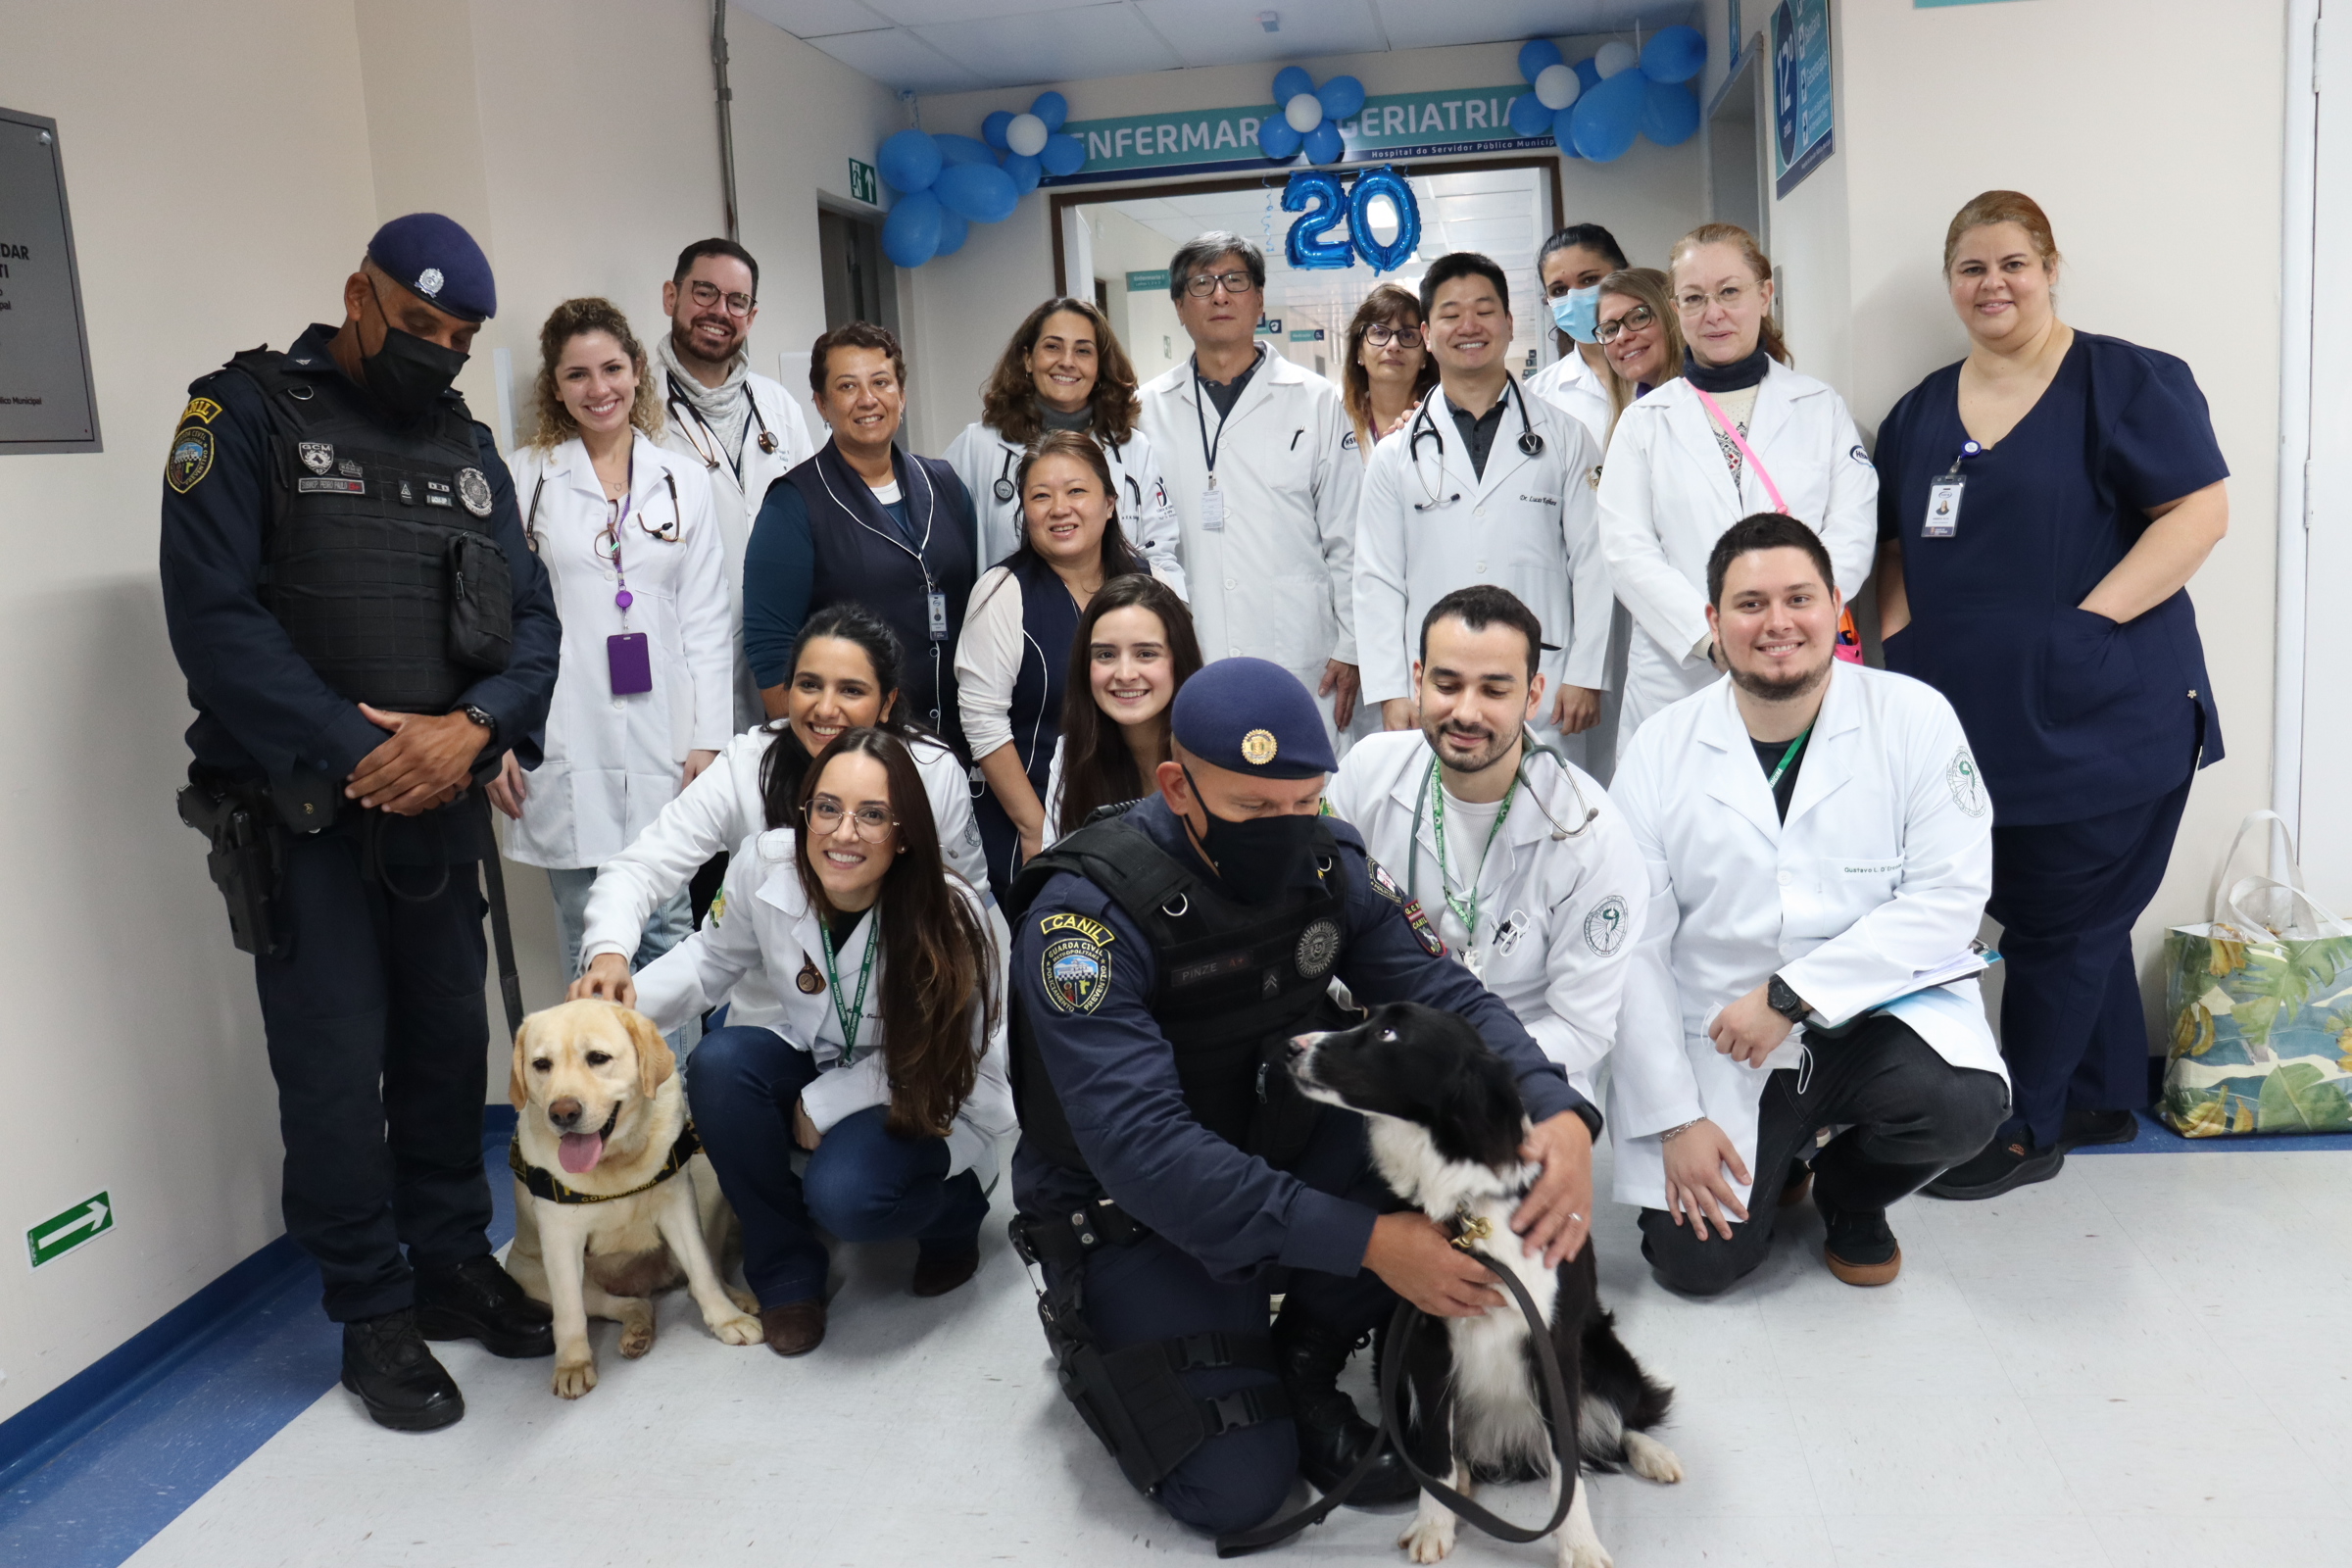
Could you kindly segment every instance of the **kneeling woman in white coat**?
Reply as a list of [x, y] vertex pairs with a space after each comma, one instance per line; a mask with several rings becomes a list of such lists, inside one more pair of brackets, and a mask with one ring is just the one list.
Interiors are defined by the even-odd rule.
[[[827, 1255], [818, 1229], [846, 1242], [918, 1241], [912, 1293], [931, 1298], [958, 1287], [974, 1275], [999, 1143], [1016, 1124], [1004, 1066], [1004, 956], [976, 891], [946, 871], [917, 768], [903, 742], [882, 730], [858, 729], [842, 736], [811, 770], [799, 805], [805, 830], [773, 829], [746, 843], [730, 864], [720, 906], [704, 928], [636, 977], [636, 1005], [664, 1027], [688, 1020], [761, 967], [784, 1006], [774, 1028], [730, 1026], [708, 1035], [685, 1070], [694, 1122], [744, 1230], [746, 1280], [759, 1298], [767, 1346], [781, 1356], [812, 1350], [825, 1334]], [[794, 1147], [808, 1152], [805, 1175], [793, 1172]]]
[[1772, 311], [1772, 266], [1744, 228], [1711, 222], [1685, 236], [1673, 250], [1671, 286], [1688, 351], [1683, 373], [1623, 410], [1611, 437], [1598, 487], [1599, 534], [1613, 590], [1635, 621], [1618, 734], [1618, 757], [1648, 717], [1717, 678], [1706, 616], [1705, 564], [1718, 538], [1739, 518], [1767, 511], [1789, 514], [1813, 527], [1829, 549], [1838, 589], [1848, 600], [1866, 581], [1875, 552], [1877, 477], [1843, 399], [1826, 383], [1794, 371]]
[[[568, 976], [578, 971], [585, 907], [598, 868], [643, 832], [669, 802], [713, 760], [732, 733], [732, 629], [718, 529], [706, 477], [655, 443], [662, 417], [643, 351], [622, 313], [608, 301], [588, 297], [557, 306], [541, 330], [537, 433], [512, 464], [527, 540], [549, 573], [564, 630], [561, 667], [546, 726], [543, 763], [526, 776], [510, 754], [489, 797], [514, 823], [503, 836], [508, 858], [548, 869]], [[678, 896], [655, 909], [632, 948], [641, 963], [665, 951], [691, 928], [685, 900]]]
[[[601, 868], [586, 906], [582, 970], [569, 995], [615, 1000], [631, 972], [636, 932], [654, 912], [681, 895], [700, 867], [766, 829], [794, 826], [807, 768], [842, 734], [857, 727], [880, 727], [901, 738], [916, 760], [948, 867], [986, 896], [990, 890], [965, 767], [944, 741], [899, 716], [904, 652], [890, 625], [860, 604], [842, 603], [817, 611], [805, 624], [796, 645], [782, 717], [733, 738], [710, 766], [662, 809], [652, 825]], [[773, 1026], [782, 1006], [760, 971], [753, 970], [726, 999], [729, 1023]]]

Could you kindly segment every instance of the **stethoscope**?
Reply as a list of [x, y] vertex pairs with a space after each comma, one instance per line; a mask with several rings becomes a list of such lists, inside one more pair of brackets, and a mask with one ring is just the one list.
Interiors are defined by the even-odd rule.
[[[903, 538], [873, 526], [854, 508], [846, 504], [833, 488], [821, 463], [816, 465], [816, 471], [831, 500], [868, 532], [910, 555], [923, 574], [927, 609], [934, 597], [945, 601], [937, 588], [926, 554], [934, 522], [934, 490], [920, 462], [908, 461], [904, 466], [908, 473], [920, 477], [925, 491], [924, 523], [920, 544], [910, 548]], [[943, 647], [945, 631], [929, 637], [934, 694], [939, 693]], [[941, 709], [935, 708], [929, 711], [934, 729], [940, 728]]]
[[[998, 504], [1010, 504], [1016, 499], [1017, 488], [1010, 476], [1015, 461], [1023, 454], [1006, 445], [1003, 448], [1000, 474], [992, 485], [991, 492]], [[1122, 471], [1121, 476], [1132, 500], [1135, 515], [1140, 516], [1143, 501], [1140, 484], [1133, 474]], [[1117, 449], [1106, 449], [1106, 456], [1115, 464], [1119, 463], [1124, 447]]]
[[[666, 407], [673, 419], [684, 429], [690, 443], [709, 469], [716, 469], [724, 456], [716, 434], [690, 400], [682, 403], [683, 394], [673, 373], [667, 375], [669, 394]], [[767, 425], [747, 377], [744, 387], [744, 395], [753, 420], [758, 426], [758, 445], [763, 454], [772, 455], [779, 450], [780, 442]], [[741, 469], [739, 459], [727, 458], [728, 465], [740, 483]]]
[[[1590, 804], [1577, 781], [1576, 771], [1556, 749], [1541, 741], [1532, 731], [1523, 728], [1523, 750], [1514, 776], [1514, 784], [1527, 784], [1530, 799], [1551, 825], [1550, 842], [1559, 843], [1585, 833], [1599, 814]], [[1573, 790], [1582, 818], [1574, 828], [1563, 825], [1526, 776], [1528, 757], [1538, 755], [1550, 757]], [[1427, 815], [1429, 790], [1417, 790], [1408, 840], [1407, 868], [1407, 898], [1417, 899], [1417, 871], [1420, 855], [1419, 831]]]
[[[1427, 499], [1413, 505], [1413, 511], [1423, 513], [1451, 505], [1462, 498], [1458, 491], [1441, 498], [1430, 484], [1418, 462], [1418, 443], [1425, 438], [1435, 438], [1439, 443], [1440, 480], [1444, 479], [1446, 443], [1432, 413], [1434, 399], [1425, 399], [1414, 416], [1408, 437], [1408, 459]], [[1522, 454], [1531, 459], [1542, 455], [1545, 449], [1544, 437], [1534, 431], [1522, 389], [1514, 376], [1506, 379], [1506, 395], [1515, 399], [1521, 416], [1523, 428], [1516, 444]]]
[[[673, 520], [666, 528], [655, 528], [645, 523], [641, 508], [639, 512], [639, 524], [650, 537], [666, 542], [676, 542], [682, 534], [682, 513], [674, 475], [664, 468], [663, 475], [672, 505]], [[544, 468], [536, 479], [524, 521], [525, 543], [534, 555], [540, 554], [540, 541], [535, 528], [536, 514], [547, 480]], [[616, 530], [618, 519], [617, 514], [613, 521]]]

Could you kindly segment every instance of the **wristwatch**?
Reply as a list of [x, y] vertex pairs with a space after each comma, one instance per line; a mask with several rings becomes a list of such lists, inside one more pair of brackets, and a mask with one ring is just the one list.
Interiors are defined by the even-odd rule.
[[1782, 1014], [1792, 1023], [1801, 1023], [1813, 1012], [1811, 1006], [1789, 987], [1779, 975], [1775, 974], [1770, 979], [1767, 992], [1767, 1004], [1773, 1010]]
[[495, 743], [498, 736], [498, 725], [495, 716], [479, 706], [468, 704], [459, 710], [465, 717], [484, 730], [489, 742]]

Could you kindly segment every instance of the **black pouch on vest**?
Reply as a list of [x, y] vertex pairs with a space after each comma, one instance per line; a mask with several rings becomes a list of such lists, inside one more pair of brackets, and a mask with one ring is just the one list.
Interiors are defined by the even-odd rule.
[[512, 643], [512, 591], [510, 567], [503, 551], [487, 536], [462, 531], [451, 538], [447, 556], [451, 584], [448, 653], [454, 662], [480, 673], [500, 673], [509, 666]]

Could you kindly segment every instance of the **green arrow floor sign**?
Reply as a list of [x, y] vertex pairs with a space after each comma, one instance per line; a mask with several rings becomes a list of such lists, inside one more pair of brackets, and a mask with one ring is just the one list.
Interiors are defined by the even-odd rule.
[[25, 1233], [31, 1266], [36, 1268], [65, 1254], [114, 1228], [115, 1220], [110, 1194], [102, 1192], [91, 1199], [32, 1227]]

